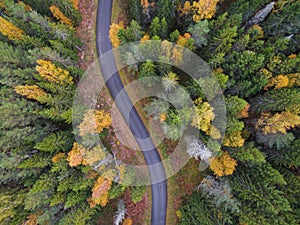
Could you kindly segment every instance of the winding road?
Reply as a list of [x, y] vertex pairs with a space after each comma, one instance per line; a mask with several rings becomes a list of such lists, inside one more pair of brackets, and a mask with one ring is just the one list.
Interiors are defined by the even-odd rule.
[[[107, 54], [112, 48], [109, 38], [109, 32], [111, 21], [112, 8], [113, 0], [100, 0], [98, 1], [96, 38], [97, 52], [99, 59], [100, 68], [107, 87], [119, 110], [127, 123], [137, 142], [142, 152], [148, 167], [151, 182], [152, 198], [152, 204], [151, 225], [166, 225], [167, 193], [167, 186], [165, 170], [161, 162], [160, 156], [145, 126], [126, 92], [119, 76], [118, 72], [110, 72], [113, 71], [117, 71], [116, 63], [113, 54]], [[154, 182], [160, 179], [160, 182]]]

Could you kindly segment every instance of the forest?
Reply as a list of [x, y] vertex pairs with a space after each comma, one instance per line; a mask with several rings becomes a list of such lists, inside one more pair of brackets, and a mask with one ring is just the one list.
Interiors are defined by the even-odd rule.
[[[167, 142], [159, 150], [162, 156], [165, 150], [177, 144], [183, 133], [183, 127], [191, 126], [198, 131], [197, 138], [186, 137], [186, 151], [190, 158], [188, 168], [177, 176], [187, 193], [167, 193], [181, 196], [174, 210], [170, 212], [166, 224], [199, 225], [300, 225], [300, 10], [300, 2], [296, 0], [133, 0], [119, 0], [126, 13], [126, 19], [113, 23], [110, 28], [110, 39], [113, 47], [121, 47], [133, 42], [138, 43], [146, 52], [155, 47], [162, 49], [160, 57], [165, 63], [149, 60], [124, 68], [123, 75], [139, 80], [149, 77], [161, 78], [164, 92], [171, 93], [180, 85], [189, 95], [194, 107], [174, 107], [160, 98], [148, 98], [140, 108], [148, 118], [156, 120], [161, 127]], [[112, 154], [114, 135], [110, 110], [104, 107], [95, 109], [81, 109], [84, 113], [77, 119], [78, 125], [75, 130], [73, 124], [73, 102], [78, 84], [86, 69], [79, 65], [80, 51], [86, 46], [76, 30], [85, 16], [80, 13], [80, 0], [25, 0], [21, 1], [0, 0], [0, 139], [0, 224], [44, 225], [49, 224], [69, 225], [102, 224], [148, 224], [146, 211], [151, 211], [148, 188], [121, 183], [125, 176], [133, 176], [120, 162], [128, 152], [120, 149], [118, 155]], [[185, 49], [197, 55], [207, 63], [217, 84], [208, 78], [192, 79], [178, 67], [184, 63]], [[219, 86], [226, 109], [226, 121], [218, 121], [218, 113], [211, 102], [220, 95], [213, 91], [215, 85]], [[122, 52], [117, 56], [125, 62], [135, 55]], [[100, 147], [93, 141], [97, 136], [106, 146]], [[201, 89], [205, 84], [212, 92], [208, 94]], [[207, 169], [199, 171], [203, 163], [208, 165]], [[183, 180], [191, 174], [193, 182]], [[200, 65], [192, 65], [201, 73]], [[74, 135], [80, 136], [80, 142], [74, 139]], [[100, 103], [106, 105], [105, 100], [99, 99]], [[178, 97], [179, 103], [185, 99]], [[153, 46], [151, 40], [158, 45]]]

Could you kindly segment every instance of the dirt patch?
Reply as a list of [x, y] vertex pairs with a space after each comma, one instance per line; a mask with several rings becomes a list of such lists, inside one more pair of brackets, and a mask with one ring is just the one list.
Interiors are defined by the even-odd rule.
[[79, 56], [79, 67], [85, 70], [91, 65], [96, 58], [96, 50], [95, 52], [96, 47], [95, 34], [96, 12], [96, 5], [94, 0], [80, 0], [79, 3], [79, 10], [82, 16], [82, 20], [78, 27], [76, 28], [77, 36], [77, 37], [81, 39], [83, 46], [79, 52], [78, 54]]

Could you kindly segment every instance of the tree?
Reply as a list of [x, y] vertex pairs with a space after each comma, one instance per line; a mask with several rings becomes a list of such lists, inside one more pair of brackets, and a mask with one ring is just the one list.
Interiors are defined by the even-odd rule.
[[25, 85], [23, 86], [16, 86], [15, 89], [16, 93], [20, 94], [21, 95], [27, 97], [25, 98], [41, 101], [43, 104], [44, 100], [44, 97], [46, 97], [46, 92], [36, 85]]
[[50, 6], [49, 8], [55, 18], [57, 19], [62, 23], [69, 26], [73, 26], [74, 25], [73, 21], [64, 15], [58, 7], [54, 5]]
[[231, 158], [230, 154], [227, 152], [221, 152], [223, 153], [219, 156], [213, 159], [210, 165], [210, 168], [214, 173], [216, 175], [219, 177], [226, 175], [232, 175], [237, 165], [237, 161], [235, 159]]
[[197, 139], [193, 137], [188, 137], [186, 141], [187, 145], [187, 153], [188, 153], [190, 157], [194, 157], [196, 159], [200, 159], [205, 161], [209, 159], [212, 155], [212, 153], [205, 145], [202, 141]]
[[68, 156], [66, 160], [68, 161], [70, 166], [72, 167], [77, 166], [83, 163], [83, 153], [82, 153], [84, 148], [83, 146], [75, 142], [74, 142], [72, 150], [68, 153]]
[[222, 144], [227, 147], [242, 147], [244, 145], [245, 141], [245, 140], [242, 136], [242, 135], [241, 131], [234, 131], [232, 132], [226, 133]]
[[265, 156], [263, 152], [257, 148], [253, 142], [249, 142], [244, 145], [244, 146], [236, 148], [231, 152], [231, 155], [237, 160], [242, 163], [251, 165], [255, 164], [259, 164], [266, 163], [266, 161]]
[[160, 19], [157, 17], [155, 17], [151, 22], [150, 29], [149, 27], [150, 31], [150, 36], [160, 35], [161, 28]]
[[132, 219], [128, 218], [125, 218], [125, 219], [122, 225], [132, 225], [133, 223]]
[[118, 34], [120, 30], [124, 28], [124, 25], [122, 23], [118, 24], [112, 23], [112, 26], [111, 24], [109, 33], [110, 39], [112, 43], [113, 47], [118, 47], [120, 45], [120, 41], [118, 37]]
[[257, 129], [261, 129], [264, 134], [270, 134], [280, 132], [286, 134], [287, 130], [296, 127], [300, 125], [300, 116], [290, 111], [284, 111], [280, 113], [276, 113], [273, 115], [270, 113], [266, 112], [261, 114], [261, 116], [258, 120], [256, 127]]
[[139, 78], [154, 76], [156, 75], [155, 69], [155, 65], [154, 65], [153, 61], [149, 60], [146, 60], [146, 62], [142, 63], [139, 70]]
[[214, 109], [212, 108], [208, 102], [204, 102], [200, 99], [197, 99], [194, 101], [196, 105], [195, 110], [195, 115], [193, 116], [191, 125], [203, 131], [207, 131], [209, 130], [211, 125], [211, 121], [215, 118], [215, 116], [213, 112]]
[[200, 0], [197, 2], [198, 1], [193, 1], [192, 6], [192, 10], [194, 14], [193, 16], [193, 20], [197, 23], [201, 21], [199, 20], [205, 19], [209, 19], [213, 17], [216, 11], [216, 6], [219, 0]]
[[188, 32], [191, 33], [192, 37], [195, 41], [195, 44], [198, 46], [196, 47], [201, 47], [207, 45], [208, 43], [208, 35], [210, 31], [209, 27], [209, 23], [208, 20], [204, 20], [192, 25], [190, 25], [188, 29]]
[[264, 90], [268, 90], [270, 88], [274, 87], [274, 89], [280, 89], [288, 86], [289, 84], [289, 78], [287, 76], [281, 75], [277, 75], [279, 76], [270, 79], [268, 84], [264, 87]]
[[52, 62], [44, 60], [37, 60], [37, 62], [39, 66], [36, 66], [36, 70], [43, 78], [49, 80], [47, 81], [54, 82], [60, 84], [65, 84], [63, 83], [69, 84], [73, 84], [73, 77], [70, 76], [69, 71], [63, 69], [59, 67], [56, 67]]
[[276, 111], [289, 110], [299, 111], [300, 99], [300, 92], [298, 89], [294, 88], [289, 89], [283, 88], [285, 89], [281, 89], [273, 90], [269, 91], [264, 94], [258, 95], [250, 101], [251, 109], [255, 112], [272, 111], [272, 112]]
[[178, 82], [179, 78], [176, 73], [170, 71], [167, 75], [166, 73], [162, 79], [162, 84], [165, 89], [166, 92], [172, 91], [174, 88], [178, 87]]
[[78, 126], [80, 133], [81, 137], [82, 136], [89, 134], [91, 135], [102, 132], [104, 130], [103, 129], [107, 128], [111, 125], [112, 121], [112, 120], [109, 114], [104, 112], [103, 110], [93, 110], [89, 109], [84, 115], [84, 117], [82, 123]]
[[93, 187], [92, 192], [92, 197], [88, 199], [91, 208], [92, 208], [99, 204], [104, 207], [108, 202], [108, 197], [109, 199], [108, 192], [112, 186], [112, 181], [113, 181], [116, 174], [114, 170], [108, 170], [101, 176], [99, 176]]
[[0, 32], [10, 40], [22, 40], [24, 35], [25, 35], [25, 32], [17, 27], [12, 23], [7, 20], [1, 16], [0, 17]]
[[[144, 34], [144, 31], [143, 31], [141, 26], [136, 22], [138, 21], [133, 20], [129, 23], [131, 24], [127, 27], [126, 26], [125, 32], [126, 42], [134, 42], [139, 41]], [[121, 28], [120, 30], [122, 30]], [[122, 24], [121, 25], [122, 27]]]
[[125, 218], [125, 216], [126, 210], [125, 205], [123, 200], [120, 200], [118, 203], [118, 207], [116, 213], [115, 211], [114, 220], [114, 225], [120, 225]]

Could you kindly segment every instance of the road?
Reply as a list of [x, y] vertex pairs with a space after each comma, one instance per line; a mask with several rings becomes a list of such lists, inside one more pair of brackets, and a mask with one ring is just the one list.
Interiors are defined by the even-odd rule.
[[127, 94], [123, 89], [124, 87], [119, 76], [118, 72], [110, 73], [110, 71], [117, 71], [115, 60], [112, 54], [110, 54], [104, 58], [100, 58], [106, 53], [113, 49], [109, 39], [109, 30], [111, 22], [111, 17], [113, 0], [98, 0], [96, 40], [97, 52], [99, 59], [100, 68], [107, 87], [119, 110], [126, 121], [126, 115], [130, 116], [127, 123], [137, 142], [142, 152], [148, 167], [151, 182], [152, 198], [152, 204], [151, 225], [166, 225], [167, 195], [167, 185], [165, 171], [163, 165], [162, 165], [160, 156], [145, 126]]

